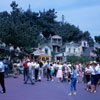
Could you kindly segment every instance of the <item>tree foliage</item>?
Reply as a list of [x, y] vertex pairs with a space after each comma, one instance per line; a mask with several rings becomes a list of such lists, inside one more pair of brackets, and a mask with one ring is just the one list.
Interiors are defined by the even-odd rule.
[[[97, 55], [98, 61], [100, 61], [100, 47], [98, 47], [94, 49], [96, 50], [92, 51]], [[100, 36], [95, 36], [95, 41], [100, 44]]]
[[55, 35], [56, 34], [62, 36], [63, 40], [63, 42], [64, 44], [67, 40], [68, 42], [73, 41], [77, 42], [79, 41], [84, 37], [87, 41], [88, 39], [89, 44], [93, 44], [93, 39], [91, 37], [89, 32], [82, 32], [79, 28], [74, 25], [72, 25], [68, 23], [64, 23], [56, 21], [57, 16], [56, 13], [55, 9], [50, 9], [46, 11], [45, 10], [37, 12], [33, 12], [29, 7], [26, 12], [21, 8], [19, 8], [17, 3], [14, 0], [10, 5], [12, 9], [13, 10], [9, 13], [6, 11], [0, 12], [0, 40], [1, 40], [7, 44], [7, 45], [12, 44], [12, 45], [27, 48], [36, 47], [38, 44], [39, 40], [38, 38], [41, 31], [45, 38], [47, 38], [51, 35]]
[[100, 44], [100, 36], [95, 36], [95, 41]]
[[77, 62], [82, 63], [86, 63], [92, 61], [93, 59], [89, 57], [76, 56], [68, 56], [67, 59], [68, 62], [75, 63]]

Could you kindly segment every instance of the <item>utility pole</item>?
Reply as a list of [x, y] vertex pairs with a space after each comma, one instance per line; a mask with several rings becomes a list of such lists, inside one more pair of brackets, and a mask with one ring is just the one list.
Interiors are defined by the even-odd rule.
[[64, 24], [65, 18], [64, 14], [63, 16], [62, 14], [62, 24]]
[[29, 10], [31, 6], [30, 5], [29, 3]]

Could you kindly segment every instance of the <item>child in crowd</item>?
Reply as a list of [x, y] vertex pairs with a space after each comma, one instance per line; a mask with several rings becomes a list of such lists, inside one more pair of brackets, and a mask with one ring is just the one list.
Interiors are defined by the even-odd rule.
[[52, 64], [50, 64], [50, 71], [51, 81], [55, 81], [53, 79], [54, 72], [54, 68]]

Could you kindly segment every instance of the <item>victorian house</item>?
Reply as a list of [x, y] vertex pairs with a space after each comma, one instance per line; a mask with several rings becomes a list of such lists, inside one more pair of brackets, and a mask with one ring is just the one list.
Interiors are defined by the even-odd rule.
[[42, 53], [43, 51], [42, 56], [42, 60], [44, 61], [48, 59], [50, 60], [48, 61], [51, 61], [53, 56], [54, 59], [52, 60], [59, 61], [66, 61], [68, 55], [69, 56], [91, 56], [91, 53], [93, 49], [93, 47], [90, 48], [88, 42], [84, 39], [83, 39], [79, 42], [77, 43], [73, 42], [73, 41], [68, 43], [68, 42], [63, 45], [62, 42], [62, 37], [61, 37], [57, 35], [53, 35], [55, 36], [51, 36], [48, 41], [47, 41], [39, 46], [39, 49]]

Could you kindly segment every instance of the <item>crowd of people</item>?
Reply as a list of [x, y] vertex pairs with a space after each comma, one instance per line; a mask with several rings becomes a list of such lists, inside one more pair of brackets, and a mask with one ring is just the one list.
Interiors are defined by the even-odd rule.
[[25, 58], [21, 61], [15, 60], [12, 64], [12, 68], [9, 68], [10, 64], [8, 60], [8, 59], [0, 61], [0, 82], [2, 89], [1, 93], [6, 93], [6, 91], [4, 81], [4, 76], [9, 76], [9, 72], [12, 72], [9, 70], [12, 70], [13, 76], [15, 78], [19, 78], [17, 77], [21, 74], [23, 74], [23, 78], [24, 84], [28, 84], [27, 83], [29, 79], [32, 85], [33, 85], [38, 81], [42, 81], [43, 78], [47, 80], [48, 81], [55, 81], [55, 76], [58, 80], [58, 82], [68, 82], [70, 85], [70, 91], [68, 95], [76, 95], [76, 89], [77, 91], [76, 84], [79, 83], [86, 83], [86, 91], [96, 93], [97, 91], [97, 85], [100, 84], [100, 64], [95, 61], [89, 62], [86, 64], [77, 63], [75, 64], [67, 63], [55, 62], [51, 62], [47, 61], [41, 62], [41, 60], [36, 60], [36, 61], [29, 58]]

